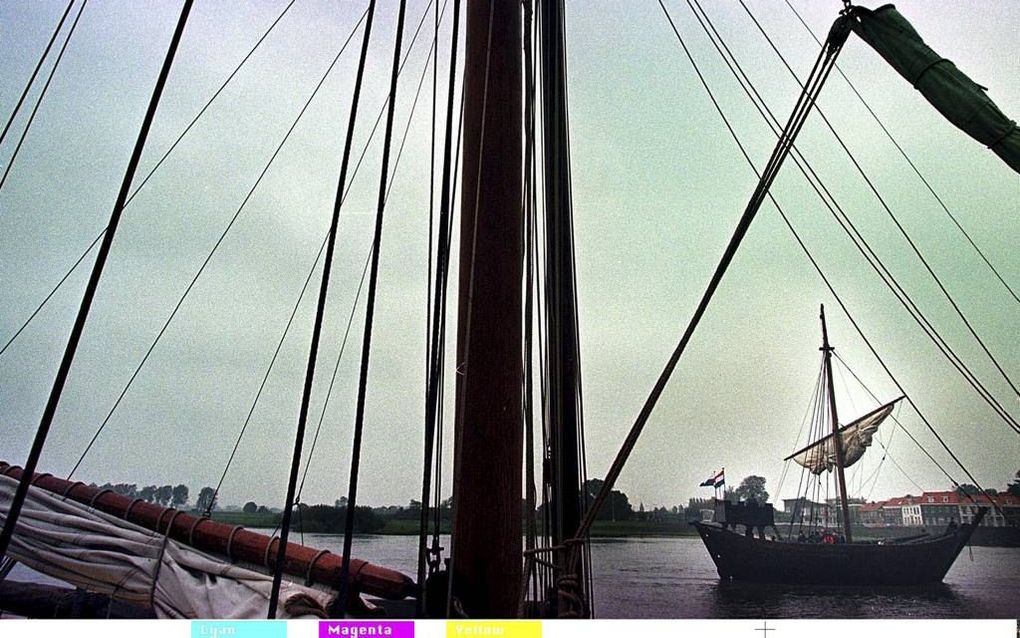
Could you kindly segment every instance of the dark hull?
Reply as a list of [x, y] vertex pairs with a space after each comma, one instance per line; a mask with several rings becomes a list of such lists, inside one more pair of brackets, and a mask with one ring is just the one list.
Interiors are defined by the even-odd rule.
[[971, 525], [963, 525], [953, 532], [902, 542], [836, 544], [832, 545], [790, 542], [770, 541], [745, 536], [712, 524], [694, 523], [723, 580], [798, 585], [853, 586], [904, 586], [940, 583], [975, 529]]

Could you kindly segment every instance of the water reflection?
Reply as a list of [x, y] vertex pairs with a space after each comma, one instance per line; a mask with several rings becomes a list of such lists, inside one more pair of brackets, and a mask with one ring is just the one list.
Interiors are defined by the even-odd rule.
[[712, 617], [735, 618], [760, 618], [775, 617], [798, 618], [887, 618], [891, 616], [909, 617], [919, 615], [944, 618], [969, 617], [973, 616], [973, 605], [963, 600], [952, 587], [944, 584], [905, 588], [841, 588], [769, 585], [725, 582], [718, 582], [710, 587], [708, 616]]

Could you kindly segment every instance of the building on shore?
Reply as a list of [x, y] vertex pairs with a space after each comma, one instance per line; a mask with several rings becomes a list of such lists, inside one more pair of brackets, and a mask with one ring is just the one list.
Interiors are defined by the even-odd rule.
[[[1007, 494], [990, 495], [984, 494], [966, 495], [954, 490], [925, 492], [918, 496], [908, 495], [877, 502], [865, 503], [859, 507], [858, 522], [866, 527], [905, 527], [944, 528], [951, 523], [970, 523], [979, 507], [991, 508], [981, 523], [982, 527], [997, 527], [1020, 526], [1020, 497]], [[993, 505], [999, 505], [997, 510]]]

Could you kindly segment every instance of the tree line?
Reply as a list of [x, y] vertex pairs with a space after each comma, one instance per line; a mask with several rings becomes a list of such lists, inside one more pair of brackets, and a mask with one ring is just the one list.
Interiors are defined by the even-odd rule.
[[[177, 509], [185, 509], [190, 499], [190, 491], [188, 485], [180, 484], [174, 486], [169, 484], [161, 486], [151, 485], [139, 488], [137, 484], [119, 483], [115, 484], [107, 483], [100, 485], [93, 483], [89, 486], [101, 490], [108, 490], [132, 499], [140, 499], [164, 507], [173, 507]], [[211, 510], [216, 509], [215, 489], [207, 486], [202, 488], [192, 509], [199, 511]]]

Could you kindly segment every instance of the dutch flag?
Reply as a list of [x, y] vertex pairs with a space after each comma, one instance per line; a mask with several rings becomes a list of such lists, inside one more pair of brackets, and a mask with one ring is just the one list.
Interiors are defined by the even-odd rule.
[[719, 472], [702, 482], [700, 486], [717, 488], [725, 485], [725, 472], [723, 467]]

